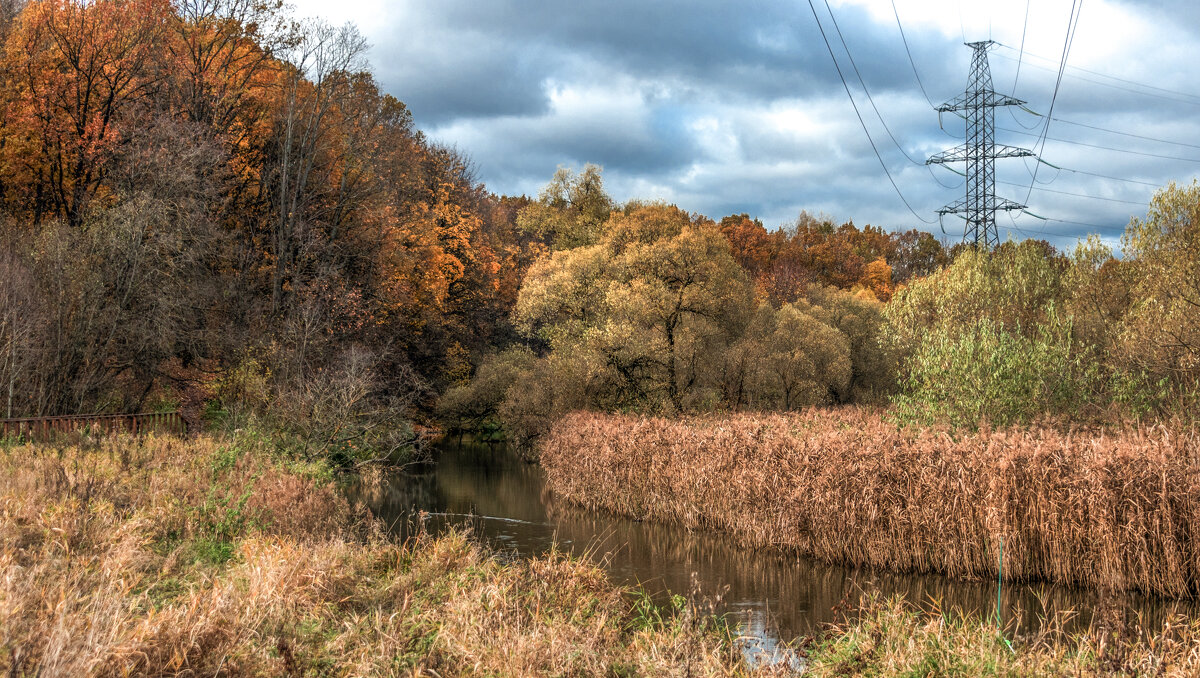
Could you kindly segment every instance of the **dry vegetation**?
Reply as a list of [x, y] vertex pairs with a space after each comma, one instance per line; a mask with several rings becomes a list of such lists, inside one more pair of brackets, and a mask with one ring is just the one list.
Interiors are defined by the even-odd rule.
[[1194, 676], [1200, 673], [1200, 624], [1180, 622], [1167, 625], [1161, 632], [1147, 638], [1120, 624], [1097, 626], [1086, 634], [1070, 637], [1052, 622], [1035, 635], [1008, 640], [994, 625], [935, 610], [920, 610], [902, 601], [867, 597], [854, 623], [837, 626], [807, 647], [807, 675], [819, 678], [830, 676], [1004, 676], [1014, 678], [1028, 676]]
[[1111, 590], [1135, 590], [1170, 596], [1200, 595], [1200, 439], [1159, 427], [1113, 432], [1061, 432], [1047, 428], [991, 430], [955, 437], [939, 431], [899, 429], [870, 410], [848, 408], [773, 415], [749, 414], [672, 420], [623, 415], [573, 414], [560, 421], [543, 444], [540, 455], [553, 491], [581, 505], [638, 518], [731, 532], [749, 545], [779, 547], [831, 562], [915, 572], [939, 572], [962, 577], [996, 578], [1002, 539], [1004, 578], [1020, 581], [1046, 581]]
[[711, 616], [663, 611], [610, 583], [596, 566], [559, 555], [511, 563], [500, 562], [459, 534], [397, 544], [342, 499], [322, 467], [297, 467], [272, 456], [260, 442], [152, 438], [84, 442], [68, 446], [0, 446], [0, 672], [11, 676], [170, 675], [740, 675], [745, 672], [736, 649]]

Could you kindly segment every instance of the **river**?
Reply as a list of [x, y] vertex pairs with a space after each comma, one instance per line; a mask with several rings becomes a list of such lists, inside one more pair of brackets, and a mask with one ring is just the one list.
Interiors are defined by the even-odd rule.
[[[820, 631], [826, 624], [844, 619], [864, 592], [877, 592], [883, 596], [900, 595], [923, 606], [991, 618], [997, 610], [997, 582], [963, 581], [935, 575], [908, 575], [840, 567], [786, 554], [742, 548], [723, 535], [587, 512], [554, 497], [546, 486], [541, 467], [524, 462], [502, 447], [445, 445], [436, 450], [436, 463], [415, 471], [397, 472], [369, 491], [358, 488], [352, 495], [389, 523], [397, 536], [405, 537], [421, 519], [428, 531], [466, 525], [501, 554], [519, 557], [542, 554], [555, 547], [599, 561], [618, 583], [641, 586], [661, 600], [673, 592], [712, 602], [718, 612], [730, 614], [743, 637], [748, 658], [777, 656], [780, 645]], [[1173, 614], [1197, 615], [1196, 604], [1132, 595], [1106, 596], [1057, 586], [1004, 584], [999, 607], [1005, 622], [1016, 621], [1016, 632], [1037, 630], [1045, 618], [1069, 614], [1068, 628], [1083, 629], [1100, 608], [1152, 629]]]

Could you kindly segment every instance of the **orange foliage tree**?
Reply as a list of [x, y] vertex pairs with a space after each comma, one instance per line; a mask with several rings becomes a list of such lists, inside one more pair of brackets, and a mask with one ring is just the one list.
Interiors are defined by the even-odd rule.
[[805, 297], [807, 288], [814, 284], [841, 288], [869, 290], [878, 300], [887, 301], [895, 293], [896, 285], [912, 276], [928, 274], [946, 264], [949, 259], [942, 245], [928, 233], [918, 231], [890, 232], [869, 225], [860, 230], [852, 222], [836, 226], [829, 218], [817, 218], [805, 212], [801, 214], [793, 228], [768, 232], [759, 220], [752, 220], [745, 214], [725, 217], [720, 223], [721, 230], [728, 240], [735, 257], [754, 281], [759, 297], [777, 305], [789, 303]]
[[160, 46], [166, 36], [166, 25], [173, 13], [169, 0], [110, 0], [88, 3], [65, 0], [39, 0], [24, 8], [5, 46], [5, 58], [11, 76], [6, 98], [6, 137], [13, 141], [5, 146], [6, 186], [16, 189], [14, 208], [31, 215], [36, 222], [47, 216], [59, 216], [78, 227], [90, 202], [102, 191], [107, 165], [129, 126], [147, 111], [150, 97], [166, 76]]

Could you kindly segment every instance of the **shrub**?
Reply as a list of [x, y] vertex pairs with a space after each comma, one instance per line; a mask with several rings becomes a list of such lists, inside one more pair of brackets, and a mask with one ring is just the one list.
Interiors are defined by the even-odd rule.
[[1029, 422], [1042, 415], [1075, 415], [1089, 400], [1096, 381], [1096, 370], [1083, 365], [1079, 357], [1074, 355], [1070, 322], [1051, 312], [1047, 321], [1031, 336], [1012, 331], [987, 318], [981, 318], [964, 328], [936, 327], [923, 339], [909, 361], [903, 393], [893, 399], [896, 417], [902, 422], [927, 425], [939, 422], [957, 426], [977, 427], [984, 420], [998, 426]]
[[479, 366], [473, 379], [467, 384], [450, 388], [438, 401], [436, 409], [439, 418], [451, 432], [481, 434], [491, 439], [500, 433], [499, 410], [510, 387], [528, 379], [536, 359], [532, 351], [524, 347], [513, 347], [498, 354], [486, 357]]

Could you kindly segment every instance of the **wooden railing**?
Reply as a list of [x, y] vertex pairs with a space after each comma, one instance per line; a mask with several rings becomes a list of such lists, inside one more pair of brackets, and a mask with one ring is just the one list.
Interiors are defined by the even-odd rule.
[[43, 439], [60, 433], [83, 432], [96, 434], [127, 433], [138, 434], [148, 432], [166, 433], [184, 435], [187, 431], [186, 423], [178, 411], [171, 412], [105, 415], [77, 415], [0, 419], [0, 438], [10, 438]]

